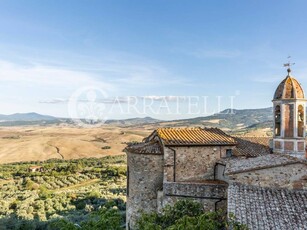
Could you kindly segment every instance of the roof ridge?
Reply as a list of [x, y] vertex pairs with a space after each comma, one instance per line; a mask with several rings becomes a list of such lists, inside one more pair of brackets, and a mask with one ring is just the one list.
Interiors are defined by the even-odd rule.
[[[227, 175], [242, 173], [248, 172], [256, 170], [260, 170], [269, 168], [273, 168], [281, 166], [296, 164], [300, 163], [303, 164], [307, 164], [307, 161], [294, 157], [286, 155], [278, 154], [273, 154], [264, 155], [253, 158], [242, 159], [238, 159], [231, 161], [233, 162], [228, 162], [228, 164], [226, 168], [225, 173]], [[270, 158], [272, 159], [267, 159], [265, 160], [269, 160], [270, 164], [268, 164], [263, 161], [260, 161], [264, 158]], [[278, 159], [282, 159], [283, 157], [284, 161], [277, 161]]]
[[236, 145], [237, 143], [232, 136], [228, 135], [222, 130], [216, 127], [175, 127], [177, 128], [171, 127], [164, 128], [159, 128], [154, 132], [150, 135], [156, 135], [163, 141], [165, 145]]
[[156, 129], [156, 130], [169, 129], [179, 130], [182, 129], [204, 129], [202, 127], [196, 126], [194, 127], [161, 127]]
[[286, 191], [290, 193], [295, 193], [300, 192], [307, 193], [307, 190], [303, 189], [291, 189], [284, 187], [263, 187], [255, 185], [241, 183], [239, 182], [233, 182], [229, 184], [229, 187], [233, 186], [238, 187], [240, 187], [246, 189], [258, 189], [262, 190], [279, 191]]
[[239, 137], [237, 138], [242, 137], [260, 137], [273, 138], [272, 136], [245, 136], [233, 135], [233, 137]]
[[294, 81], [295, 79], [290, 76], [289, 76], [291, 81], [293, 94], [294, 98], [297, 98], [297, 91], [295, 89]]

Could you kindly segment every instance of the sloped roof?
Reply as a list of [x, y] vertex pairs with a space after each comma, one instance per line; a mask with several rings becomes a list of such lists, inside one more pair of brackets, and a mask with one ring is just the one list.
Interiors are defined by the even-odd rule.
[[199, 127], [195, 128], [160, 128], [156, 130], [147, 138], [145, 138], [145, 142], [146, 141], [156, 138], [154, 137], [159, 137], [163, 144], [167, 146], [173, 146], [184, 145], [182, 146], [191, 145], [198, 145], [202, 146], [211, 145], [236, 145], [236, 141], [230, 136], [225, 133], [221, 130], [217, 128], [202, 128]]
[[233, 150], [233, 155], [238, 156], [255, 157], [263, 155], [266, 155], [271, 153], [270, 144], [271, 137], [244, 137], [236, 136], [234, 138], [237, 143], [237, 147]]
[[141, 142], [127, 144], [129, 145], [123, 150], [135, 153], [146, 154], [151, 154], [158, 155], [163, 153], [161, 146], [161, 144], [157, 141], [152, 141], [148, 142]]
[[304, 92], [302, 87], [298, 81], [294, 78], [289, 75], [279, 84], [279, 85], [276, 90], [274, 96], [274, 100], [287, 99], [304, 99]]
[[233, 174], [263, 169], [292, 164], [299, 163], [304, 163], [306, 162], [302, 160], [295, 157], [287, 156], [289, 155], [273, 154], [268, 154], [270, 155], [266, 155], [253, 158], [243, 159], [233, 159], [228, 161], [226, 166], [225, 173], [226, 175]]
[[235, 183], [228, 187], [228, 213], [233, 213], [238, 221], [246, 225], [250, 230], [266, 229], [277, 230], [300, 229], [306, 229], [307, 223], [307, 191], [282, 189], [263, 188], [254, 186], [249, 186]]

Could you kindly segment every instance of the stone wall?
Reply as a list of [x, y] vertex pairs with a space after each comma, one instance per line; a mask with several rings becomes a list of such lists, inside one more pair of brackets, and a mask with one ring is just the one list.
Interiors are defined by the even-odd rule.
[[[182, 182], [170, 182], [172, 183], [166, 182], [168, 183], [164, 183], [163, 200], [162, 204], [164, 208], [166, 204], [167, 205], [172, 205], [176, 202], [181, 199], [191, 199], [197, 202], [201, 203], [206, 211], [214, 211], [220, 209], [226, 210], [227, 198], [227, 189], [228, 185], [225, 183], [204, 183]], [[161, 208], [158, 209], [161, 210]]]
[[136, 221], [140, 215], [142, 211], [146, 212], [157, 211], [157, 190], [162, 188], [163, 180], [163, 155], [136, 154], [127, 152], [127, 159], [128, 168], [127, 172], [128, 174], [127, 183], [127, 208], [126, 212], [127, 218], [127, 228], [133, 229]]
[[214, 180], [214, 168], [216, 161], [226, 156], [226, 150], [235, 148], [232, 146], [195, 146], [185, 147], [181, 146], [179, 147], [165, 147], [165, 157], [164, 163], [165, 167], [164, 172], [164, 182], [184, 181], [199, 180]]
[[274, 152], [284, 154], [284, 153], [300, 158], [305, 158], [305, 143], [304, 139], [300, 138], [301, 139], [287, 139], [275, 138], [274, 141]]
[[307, 165], [300, 163], [296, 163], [298, 164], [293, 164], [265, 169], [262, 169], [249, 172], [245, 172], [229, 175], [230, 181], [250, 185], [254, 185], [264, 187], [272, 187], [294, 189], [307, 189]]
[[163, 184], [163, 187], [164, 195], [169, 196], [182, 196], [196, 198], [202, 198], [219, 199], [223, 199], [227, 197], [227, 188], [228, 184], [227, 183], [217, 182], [212, 181], [210, 184], [210, 182], [204, 183], [182, 182], [167, 182]]

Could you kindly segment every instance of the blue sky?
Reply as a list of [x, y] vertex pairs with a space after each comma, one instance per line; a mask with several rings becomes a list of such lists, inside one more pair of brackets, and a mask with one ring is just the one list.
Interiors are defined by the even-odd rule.
[[[109, 98], [133, 96], [140, 98], [152, 98], [169, 100], [170, 96], [207, 96], [207, 114], [200, 113], [191, 115], [184, 109], [175, 114], [167, 114], [161, 111], [157, 114], [149, 112], [144, 114], [134, 112], [122, 114], [117, 108], [107, 116], [110, 118], [124, 118], [147, 115], [163, 119], [185, 118], [192, 116], [206, 115], [231, 106], [229, 96], [235, 96], [234, 108], [258, 108], [271, 106], [271, 99], [278, 84], [287, 74], [282, 66], [287, 60], [288, 55], [292, 55], [292, 61], [296, 63], [293, 67], [293, 75], [307, 88], [307, 27], [306, 1], [239, 1], [235, 0], [229, 1], [131, 0], [103, 1], [51, 0], [47, 1], [19, 0], [0, 0], [0, 113], [7, 114], [18, 112], [35, 112], [65, 117], [69, 115], [66, 101], [80, 89], [94, 86], [102, 90]], [[223, 97], [221, 105], [217, 106], [217, 96]]]

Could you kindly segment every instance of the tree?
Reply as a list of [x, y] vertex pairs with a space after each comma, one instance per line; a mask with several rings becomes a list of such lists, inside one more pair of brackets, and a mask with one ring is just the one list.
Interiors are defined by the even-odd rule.
[[163, 210], [161, 214], [155, 212], [149, 213], [143, 213], [141, 217], [137, 223], [137, 230], [160, 230], [164, 229], [169, 230], [183, 230], [187, 229], [192, 230], [200, 230], [204, 229], [209, 230], [222, 230], [226, 229], [241, 230], [246, 230], [247, 228], [234, 220], [236, 219], [232, 216], [228, 220], [224, 213], [220, 211], [216, 212], [204, 212], [201, 204], [190, 200], [180, 200], [173, 205], [175, 206], [166, 206]]
[[118, 209], [112, 207], [108, 207], [111, 205], [106, 205], [106, 206], [102, 208], [98, 211], [92, 214], [90, 219], [81, 223], [79, 226], [79, 224], [75, 224], [64, 219], [60, 219], [54, 220], [51, 226], [56, 229], [65, 230], [76, 230], [80, 229], [87, 230], [122, 230], [123, 220], [123, 219]]

